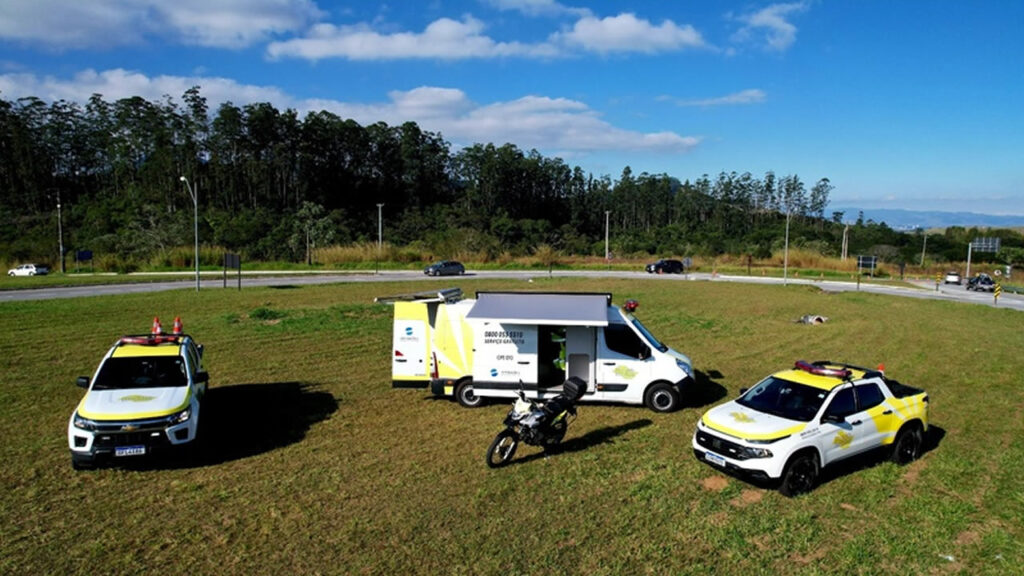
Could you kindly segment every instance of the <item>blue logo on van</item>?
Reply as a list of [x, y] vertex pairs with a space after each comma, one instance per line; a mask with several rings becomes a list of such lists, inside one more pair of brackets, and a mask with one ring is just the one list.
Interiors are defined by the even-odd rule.
[[412, 336], [413, 334], [413, 329], [410, 325], [409, 327], [406, 327], [405, 332], [407, 336]]
[[498, 375], [498, 370], [496, 369], [491, 369], [490, 373], [491, 377], [497, 377]]

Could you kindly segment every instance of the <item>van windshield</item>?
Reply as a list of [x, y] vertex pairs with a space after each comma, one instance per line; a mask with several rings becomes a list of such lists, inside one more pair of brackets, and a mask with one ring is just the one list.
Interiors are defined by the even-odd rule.
[[632, 316], [631, 321], [634, 326], [648, 342], [652, 347], [662, 352], [666, 352], [669, 348], [662, 343], [652, 334], [648, 330], [637, 318], [633, 317]]

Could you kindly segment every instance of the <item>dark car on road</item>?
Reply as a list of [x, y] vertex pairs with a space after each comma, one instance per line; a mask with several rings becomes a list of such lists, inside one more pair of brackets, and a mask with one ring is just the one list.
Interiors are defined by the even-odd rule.
[[646, 271], [649, 273], [666, 274], [675, 274], [682, 273], [684, 269], [683, 263], [681, 261], [672, 259], [660, 259], [646, 266]]
[[968, 280], [966, 287], [967, 290], [993, 292], [995, 288], [995, 282], [988, 274], [982, 273]]
[[424, 273], [429, 276], [461, 275], [465, 274], [465, 267], [460, 262], [452, 260], [442, 260], [429, 266], [424, 269]]

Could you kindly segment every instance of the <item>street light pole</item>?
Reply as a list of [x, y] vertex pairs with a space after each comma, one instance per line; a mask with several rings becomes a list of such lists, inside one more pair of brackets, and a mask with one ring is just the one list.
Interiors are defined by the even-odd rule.
[[785, 236], [784, 261], [784, 285], [788, 285], [788, 249], [789, 239], [790, 221], [791, 211], [787, 209]]
[[198, 211], [197, 192], [193, 190], [192, 186], [185, 176], [180, 176], [180, 181], [185, 183], [188, 191], [193, 200], [194, 208], [194, 243], [195, 253], [194, 257], [195, 263], [195, 269], [196, 291], [199, 292], [200, 288], [199, 257], [198, 217]]
[[378, 253], [382, 246], [382, 208], [384, 205], [382, 202], [377, 204], [378, 210]]
[[610, 262], [609, 247], [609, 219], [610, 211], [605, 211], [606, 218], [605, 235], [605, 255], [606, 263]]
[[59, 255], [60, 259], [60, 269], [62, 274], [65, 274], [65, 257], [63, 241], [62, 224], [61, 202], [59, 190], [57, 190], [57, 200], [58, 222]]

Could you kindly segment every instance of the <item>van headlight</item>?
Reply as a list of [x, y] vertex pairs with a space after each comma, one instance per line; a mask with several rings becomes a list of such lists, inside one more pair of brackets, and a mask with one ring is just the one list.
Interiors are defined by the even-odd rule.
[[678, 358], [676, 361], [678, 367], [686, 373], [690, 378], [694, 378], [692, 366], [688, 363]]
[[94, 431], [96, 428], [96, 424], [94, 421], [85, 418], [81, 416], [76, 412], [73, 420], [73, 424], [75, 428], [81, 429], [87, 431]]

